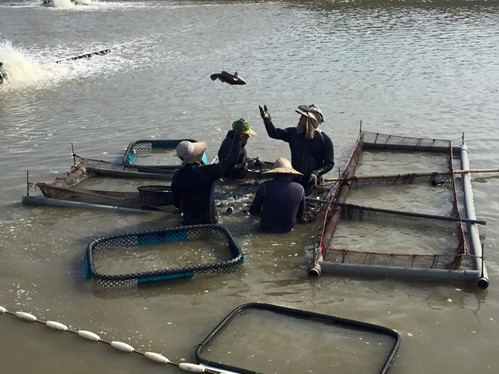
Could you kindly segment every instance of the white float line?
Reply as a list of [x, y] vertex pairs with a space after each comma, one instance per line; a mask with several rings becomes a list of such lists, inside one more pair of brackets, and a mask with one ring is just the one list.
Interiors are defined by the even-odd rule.
[[34, 315], [30, 313], [21, 311], [15, 312], [11, 312], [2, 306], [0, 306], [0, 314], [8, 314], [27, 322], [33, 322], [40, 323], [54, 330], [76, 334], [80, 337], [90, 341], [104, 343], [109, 345], [113, 348], [120, 351], [130, 353], [137, 353], [156, 363], [175, 366], [182, 370], [197, 373], [222, 374], [225, 372], [217, 370], [190, 363], [175, 363], [171, 361], [166, 357], [158, 353], [152, 352], [140, 352], [130, 345], [120, 341], [103, 341], [99, 335], [87, 330], [71, 330], [65, 325], [56, 321], [41, 321]]

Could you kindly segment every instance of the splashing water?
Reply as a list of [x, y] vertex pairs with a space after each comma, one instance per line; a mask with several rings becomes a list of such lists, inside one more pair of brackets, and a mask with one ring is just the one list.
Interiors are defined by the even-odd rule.
[[3, 72], [7, 78], [4, 83], [4, 85], [14, 88], [26, 87], [36, 85], [42, 82], [55, 82], [67, 73], [68, 67], [63, 65], [47, 64], [40, 63], [34, 58], [30, 56], [25, 52], [12, 46], [9, 42], [4, 43], [0, 42], [0, 60], [3, 64]]
[[46, 2], [46, 5], [48, 5], [52, 6], [56, 8], [70, 8], [75, 6], [76, 5], [90, 5], [92, 2], [92, 0], [50, 0]]
[[54, 7], [55, 8], [70, 8], [74, 6], [76, 4], [70, 0], [48, 0], [44, 1], [44, 3], [45, 5]]

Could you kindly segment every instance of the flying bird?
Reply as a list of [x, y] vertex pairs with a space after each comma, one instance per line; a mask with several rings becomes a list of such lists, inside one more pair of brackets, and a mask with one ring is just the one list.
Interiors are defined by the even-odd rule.
[[222, 82], [227, 83], [231, 85], [245, 85], [246, 81], [236, 72], [233, 74], [229, 73], [225, 71], [220, 72], [222, 73], [217, 73], [210, 75], [210, 79], [214, 81], [218, 79]]

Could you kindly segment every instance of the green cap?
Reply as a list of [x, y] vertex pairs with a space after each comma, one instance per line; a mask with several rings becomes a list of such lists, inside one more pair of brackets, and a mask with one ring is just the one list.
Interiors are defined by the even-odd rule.
[[251, 129], [251, 125], [250, 122], [243, 118], [241, 118], [238, 120], [233, 122], [232, 127], [233, 131], [238, 123], [241, 122], [243, 123], [243, 133], [248, 135], [251, 136], [256, 135], [256, 133], [255, 131]]

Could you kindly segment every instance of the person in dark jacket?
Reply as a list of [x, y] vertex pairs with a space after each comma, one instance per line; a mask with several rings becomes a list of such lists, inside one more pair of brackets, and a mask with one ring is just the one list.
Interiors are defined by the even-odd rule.
[[281, 156], [274, 164], [270, 170], [263, 172], [264, 175], [273, 177], [273, 179], [263, 182], [258, 188], [249, 210], [250, 214], [260, 216], [260, 227], [263, 231], [275, 233], [281, 233], [288, 232], [292, 230], [297, 219], [302, 219], [305, 212], [305, 192], [303, 186], [294, 180], [302, 176], [302, 174], [293, 168], [289, 160]]
[[229, 178], [240, 178], [243, 176], [245, 165], [247, 158], [247, 151], [245, 147], [248, 141], [250, 136], [256, 135], [255, 131], [251, 130], [251, 124], [245, 118], [241, 118], [238, 120], [233, 122], [232, 129], [227, 132], [226, 138], [222, 142], [219, 149], [218, 154], [219, 161], [226, 158], [230, 152], [232, 145], [234, 134], [234, 129], [240, 121], [243, 127], [243, 132], [241, 136], [241, 147], [236, 164], [226, 173], [225, 172], [224, 177]]
[[284, 129], [276, 128], [272, 122], [271, 118], [266, 105], [263, 107], [259, 106], [260, 114], [263, 120], [268, 134], [271, 138], [283, 140], [289, 144], [291, 155], [291, 162], [293, 167], [304, 175], [300, 182], [304, 187], [307, 196], [311, 194], [314, 188], [319, 182], [322, 175], [330, 171], [334, 165], [334, 150], [332, 140], [320, 129], [320, 124], [324, 122], [322, 111], [315, 104], [311, 105], [300, 105], [296, 111], [301, 115], [298, 123], [296, 127], [289, 127]]
[[226, 158], [215, 164], [201, 165], [201, 158], [207, 147], [206, 142], [197, 142], [183, 141], [178, 144], [176, 149], [177, 155], [183, 162], [183, 166], [174, 173], [171, 186], [172, 190], [173, 205], [181, 210], [183, 214], [183, 225], [208, 224], [212, 224], [216, 223], [218, 219], [216, 213], [214, 197], [214, 192], [215, 182], [221, 178], [223, 174], [230, 170], [236, 162], [241, 146], [241, 136], [243, 128], [242, 124], [235, 126], [233, 139], [230, 151]]

